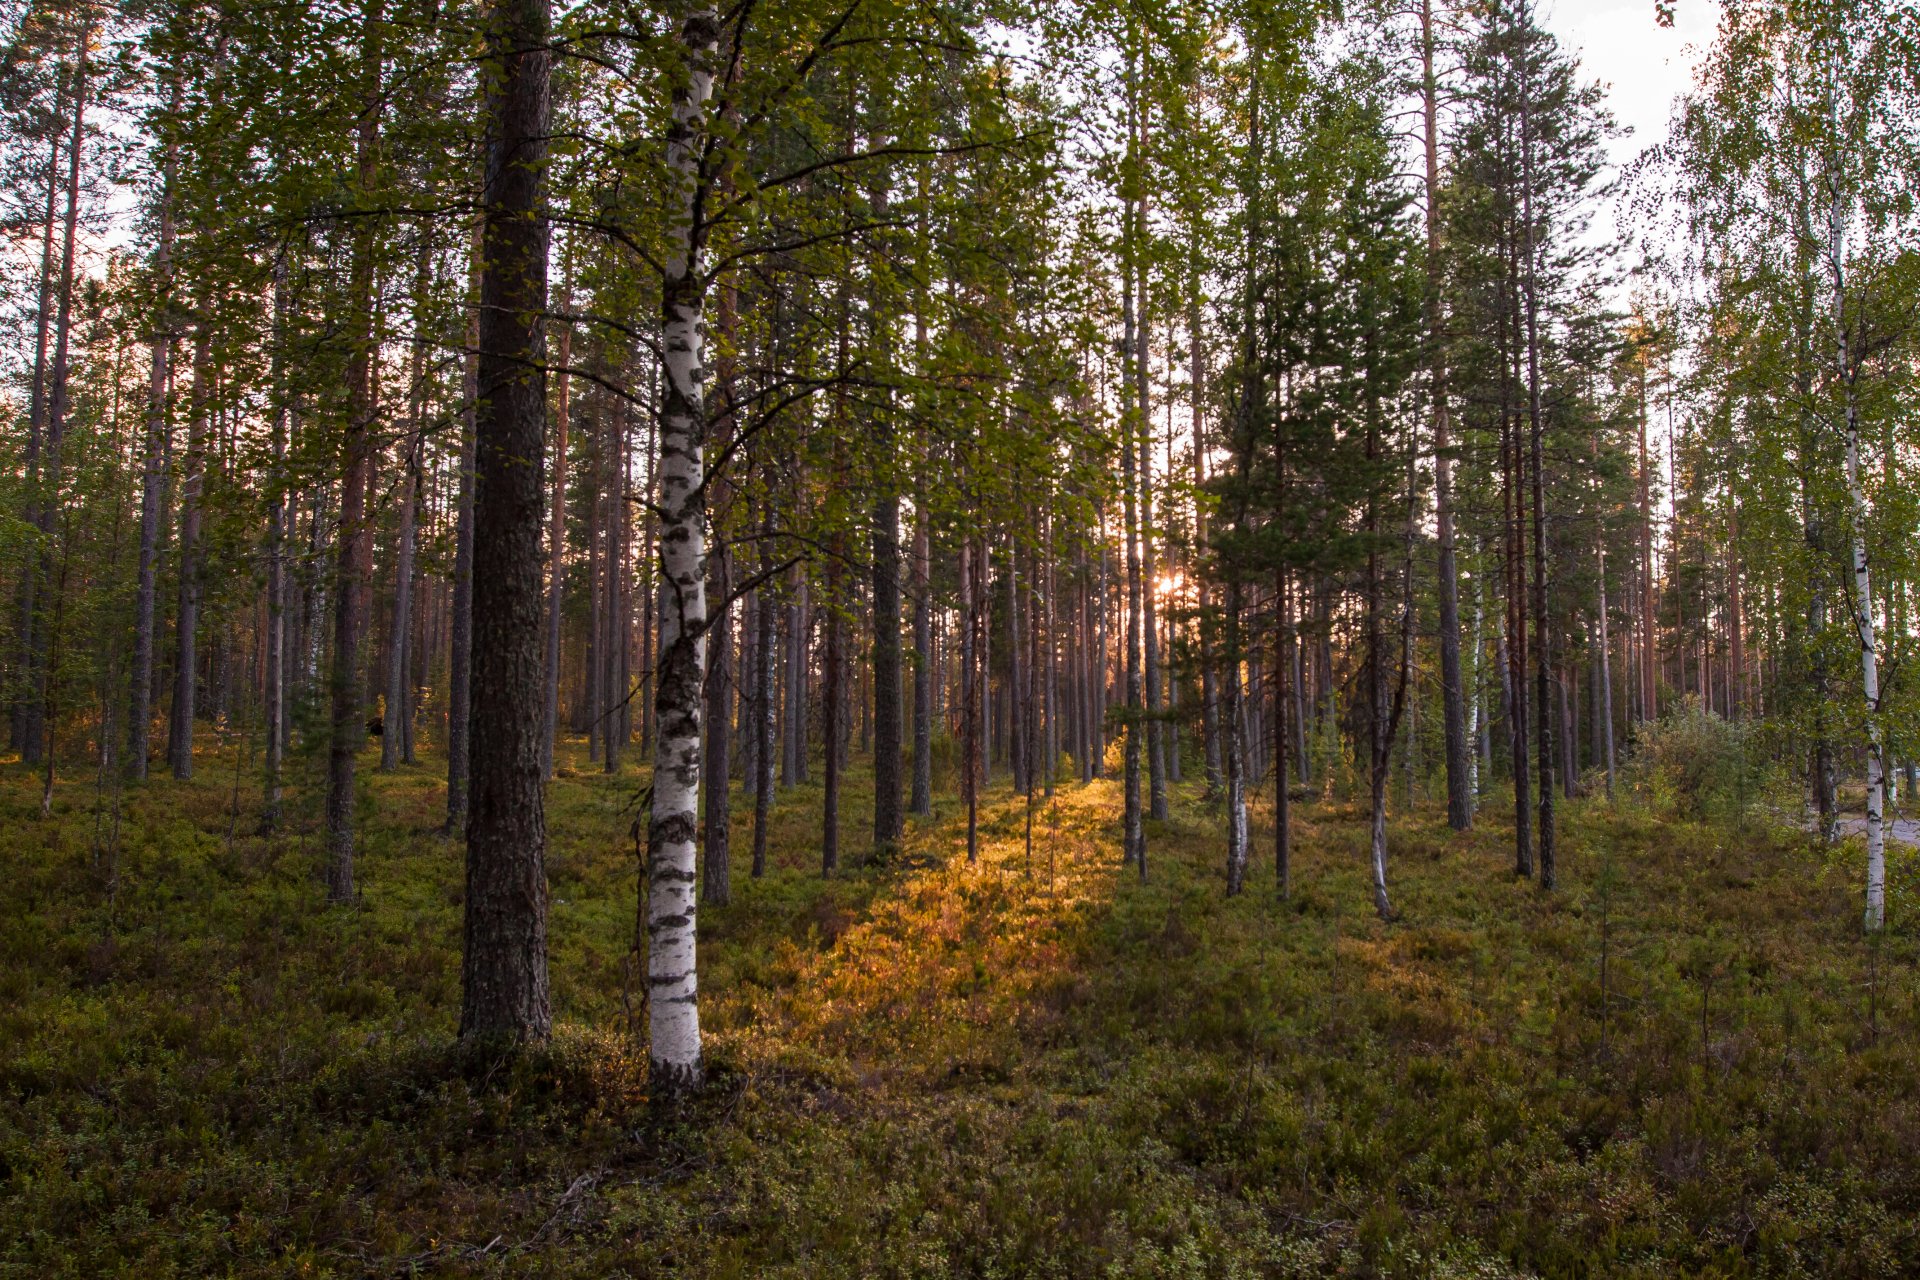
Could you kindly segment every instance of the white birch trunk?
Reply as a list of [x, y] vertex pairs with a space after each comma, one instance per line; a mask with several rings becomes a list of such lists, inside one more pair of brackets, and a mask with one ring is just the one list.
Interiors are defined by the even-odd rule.
[[659, 661], [649, 842], [647, 915], [650, 1060], [655, 1098], [669, 1099], [699, 1085], [702, 1073], [695, 945], [696, 832], [701, 770], [702, 689], [706, 642], [706, 515], [703, 489], [705, 282], [701, 251], [704, 230], [698, 223], [703, 175], [700, 170], [719, 29], [717, 9], [698, 0], [681, 31], [684, 78], [675, 87], [667, 156], [675, 220], [664, 278], [664, 384], [660, 413], [658, 481], [661, 586], [658, 595]]
[[1836, 179], [1828, 219], [1828, 266], [1833, 289], [1834, 373], [1843, 398], [1845, 427], [1845, 463], [1849, 497], [1850, 553], [1854, 590], [1855, 630], [1860, 647], [1867, 736], [1867, 768], [1866, 825], [1868, 857], [1864, 928], [1876, 932], [1885, 924], [1885, 866], [1884, 793], [1886, 774], [1879, 718], [1879, 686], [1875, 619], [1865, 536], [1866, 504], [1861, 478], [1861, 430], [1853, 386], [1846, 313], [1845, 248], [1848, 209]]

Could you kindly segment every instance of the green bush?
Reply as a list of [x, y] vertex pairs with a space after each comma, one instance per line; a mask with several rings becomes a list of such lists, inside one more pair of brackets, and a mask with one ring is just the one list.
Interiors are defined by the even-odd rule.
[[1777, 779], [1770, 760], [1750, 723], [1729, 721], [1702, 707], [1698, 699], [1690, 697], [1655, 723], [1641, 726], [1624, 770], [1630, 788], [1659, 811], [1681, 817], [1713, 821], [1744, 821], [1767, 797]]

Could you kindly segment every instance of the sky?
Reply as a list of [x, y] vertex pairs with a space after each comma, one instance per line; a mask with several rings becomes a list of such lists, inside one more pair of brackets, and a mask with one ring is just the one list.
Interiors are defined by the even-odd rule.
[[[1609, 143], [1610, 159], [1616, 167], [1630, 162], [1646, 148], [1666, 140], [1672, 100], [1691, 88], [1693, 69], [1713, 36], [1720, 10], [1718, 0], [1674, 0], [1674, 25], [1670, 28], [1658, 25], [1654, 0], [1541, 0], [1536, 19], [1578, 57], [1586, 78], [1607, 85], [1609, 106], [1619, 123], [1631, 131]], [[1593, 230], [1605, 234], [1612, 213], [1604, 209]]]

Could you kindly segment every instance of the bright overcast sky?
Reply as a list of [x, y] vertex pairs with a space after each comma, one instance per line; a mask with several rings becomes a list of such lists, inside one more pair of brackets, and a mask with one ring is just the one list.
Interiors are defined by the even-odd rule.
[[[1628, 163], [1644, 149], [1666, 139], [1672, 101], [1691, 87], [1693, 67], [1713, 36], [1719, 13], [1718, 0], [1675, 0], [1675, 23], [1670, 29], [1657, 24], [1655, 0], [1540, 0], [1537, 19], [1579, 57], [1584, 77], [1605, 84], [1610, 107], [1618, 121], [1632, 131], [1610, 143], [1611, 158], [1616, 165]], [[1596, 220], [1595, 231], [1606, 231], [1607, 215]]]

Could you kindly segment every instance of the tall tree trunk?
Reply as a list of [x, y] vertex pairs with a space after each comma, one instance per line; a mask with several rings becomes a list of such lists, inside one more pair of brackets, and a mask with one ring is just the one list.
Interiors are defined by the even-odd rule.
[[913, 719], [913, 761], [911, 807], [913, 813], [924, 816], [932, 813], [931, 772], [934, 666], [932, 627], [933, 614], [930, 541], [924, 498], [917, 504], [913, 547], [914, 567], [913, 640], [915, 653]]
[[759, 602], [756, 612], [757, 635], [754, 650], [756, 662], [752, 676], [756, 690], [756, 723], [753, 731], [758, 740], [754, 756], [756, 773], [752, 876], [757, 879], [765, 874], [773, 787], [777, 697], [776, 690], [776, 603], [773, 596], [772, 513], [770, 502], [762, 517]]
[[[1607, 558], [1604, 536], [1597, 540], [1597, 599], [1596, 612], [1598, 639], [1598, 693], [1594, 713], [1600, 729], [1600, 743], [1605, 774], [1606, 794], [1609, 800], [1613, 798], [1616, 768], [1609, 607], [1607, 587]], [[1594, 442], [1594, 452], [1597, 472], [1598, 444], [1597, 435]]]
[[467, 832], [461, 1036], [470, 1040], [538, 1041], [550, 1034], [551, 1012], [547, 965], [544, 795], [541, 776], [542, 525], [548, 237], [545, 207], [550, 65], [547, 0], [494, 0], [486, 24], [488, 152], [484, 187], [479, 396], [476, 426], [472, 703], [472, 796]]
[[[1137, 458], [1131, 434], [1138, 429], [1131, 379], [1122, 415], [1126, 426], [1121, 443], [1127, 615], [1125, 631], [1125, 693], [1126, 715], [1124, 756], [1123, 865], [1143, 867], [1145, 849], [1140, 775], [1143, 720], [1142, 672], [1140, 668], [1141, 618], [1143, 591], [1137, 480]], [[1129, 262], [1127, 279], [1123, 283], [1123, 348], [1132, 350], [1134, 339], [1133, 287]]]
[[1555, 781], [1555, 747], [1552, 706], [1549, 697], [1553, 663], [1548, 591], [1548, 554], [1544, 494], [1543, 414], [1538, 329], [1538, 271], [1533, 200], [1533, 144], [1530, 114], [1523, 105], [1521, 116], [1522, 143], [1523, 249], [1527, 259], [1524, 286], [1533, 551], [1532, 576], [1536, 686], [1535, 709], [1538, 738], [1540, 887], [1552, 891], [1556, 882]]
[[878, 447], [882, 450], [883, 492], [873, 509], [871, 592], [873, 636], [872, 660], [874, 733], [872, 742], [875, 796], [873, 837], [876, 856], [885, 857], [895, 848], [903, 833], [900, 766], [902, 752], [900, 599], [899, 578], [899, 499], [893, 488], [893, 426], [890, 405], [883, 405], [875, 428]]
[[1439, 95], [1436, 73], [1433, 0], [1421, 0], [1422, 107], [1424, 132], [1427, 257], [1426, 327], [1429, 350], [1439, 617], [1439, 647], [1449, 826], [1459, 831], [1471, 828], [1475, 801], [1460, 645], [1460, 627], [1452, 486], [1448, 385], [1441, 312], [1442, 245], [1439, 213], [1440, 167], [1438, 135]]
[[450, 607], [447, 819], [446, 830], [450, 836], [462, 832], [468, 815], [470, 751], [471, 657], [474, 537], [474, 495], [479, 387], [479, 310], [485, 219], [474, 223], [471, 236], [468, 293], [472, 303], [467, 326], [467, 351], [463, 367], [463, 404], [456, 519], [454, 568]]
[[707, 625], [705, 585], [707, 542], [703, 451], [705, 431], [705, 290], [703, 194], [711, 182], [703, 167], [720, 24], [718, 12], [707, 0], [696, 0], [678, 36], [684, 71], [675, 81], [667, 143], [670, 244], [663, 279], [664, 382], [659, 415], [658, 509], [661, 530], [658, 670], [652, 800], [648, 831], [647, 896], [649, 1051], [654, 1093], [667, 1103], [700, 1084], [703, 1067], [697, 1000], [695, 909], [695, 839], [700, 787], [701, 693]]
[[963, 537], [960, 556], [960, 625], [962, 629], [960, 677], [962, 706], [963, 762], [962, 791], [967, 813], [967, 855], [970, 865], [978, 862], [978, 815], [980, 756], [980, 736], [978, 728], [981, 701], [978, 634], [981, 630], [975, 562], [975, 538]]
[[[733, 565], [724, 537], [716, 536], [707, 561], [707, 586], [710, 609], [706, 683], [705, 802], [703, 841], [702, 893], [713, 906], [726, 906], [731, 900], [731, 801], [732, 740], [728, 713], [735, 680], [731, 672], [734, 660], [730, 611]], [[714, 385], [718, 402], [712, 411], [712, 442], [716, 457], [724, 457], [732, 449], [735, 426], [735, 359], [737, 291], [730, 281], [719, 291]], [[708, 503], [713, 524], [723, 530], [732, 526], [729, 517], [737, 499], [733, 485], [724, 475], [716, 475], [709, 487]]]
[[[40, 524], [40, 459], [47, 407], [48, 361], [55, 291], [54, 252], [57, 202], [61, 187], [59, 136], [49, 142], [46, 195], [35, 323], [35, 356], [29, 395], [28, 430], [23, 459], [26, 522], [37, 530]], [[29, 545], [18, 583], [18, 620], [19, 665], [28, 677], [34, 669], [39, 548]], [[39, 705], [29, 679], [21, 681], [9, 709], [10, 746], [22, 752], [23, 761], [29, 763], [29, 736]]]
[[423, 235], [418, 253], [414, 294], [414, 322], [416, 327], [409, 381], [409, 415], [411, 422], [399, 479], [401, 505], [395, 558], [393, 610], [390, 625], [380, 770], [391, 773], [399, 763], [414, 764], [412, 741], [412, 681], [413, 584], [417, 534], [417, 516], [423, 482], [422, 453], [425, 447], [427, 382], [425, 364], [427, 338], [419, 329], [430, 279], [431, 239]]
[[[1197, 575], [1199, 629], [1198, 649], [1206, 794], [1209, 803], [1221, 796], [1223, 785], [1223, 762], [1220, 738], [1220, 705], [1209, 628], [1211, 624], [1211, 589], [1207, 575]], [[1191, 430], [1193, 449], [1193, 478], [1197, 489], [1204, 489], [1207, 482], [1204, 422], [1206, 364], [1203, 341], [1200, 271], [1196, 260], [1189, 281], [1188, 314], [1190, 357]], [[1195, 501], [1195, 547], [1208, 547], [1208, 528], [1204, 503]]]
[[837, 534], [830, 543], [825, 589], [824, 690], [825, 736], [822, 848], [822, 873], [830, 876], [838, 869], [839, 812], [843, 777], [841, 742], [848, 728], [846, 717], [845, 625], [842, 610], [843, 587], [841, 570], [844, 554]]
[[[548, 538], [548, 591], [546, 604], [542, 741], [542, 772], [545, 779], [554, 777], [559, 721], [559, 702], [566, 529], [566, 492], [570, 419], [570, 377], [567, 371], [571, 364], [573, 327], [570, 321], [561, 321], [556, 346], [556, 384], [553, 420], [552, 478]], [[571, 310], [570, 280], [562, 285], [561, 311]]]
[[1845, 463], [1849, 502], [1850, 568], [1854, 586], [1853, 627], [1860, 650], [1866, 738], [1866, 810], [1867, 866], [1863, 928], [1871, 934], [1883, 929], [1885, 918], [1885, 833], [1884, 816], [1886, 769], [1881, 713], [1876, 622], [1866, 539], [1867, 504], [1861, 477], [1862, 434], [1855, 385], [1856, 374], [1847, 307], [1845, 238], [1848, 221], [1836, 177], [1828, 224], [1827, 258], [1833, 291], [1834, 378], [1843, 400], [1845, 427]]
[[[175, 277], [172, 256], [174, 233], [174, 185], [177, 177], [178, 143], [168, 142], [163, 163], [154, 266], [156, 296], [150, 352], [132, 663], [129, 691], [127, 774], [135, 781], [148, 777], [152, 712], [162, 497], [169, 435], [168, 389], [174, 322], [172, 308]], [[169, 97], [169, 114], [178, 114], [182, 92], [176, 78]], [[276, 274], [276, 315], [283, 297], [284, 263]], [[269, 573], [280, 573], [276, 554]], [[274, 487], [274, 502], [279, 503], [279, 488]], [[269, 759], [270, 776], [276, 761]], [[284, 437], [276, 438], [283, 451]]]
[[1235, 896], [1243, 890], [1249, 859], [1249, 834], [1247, 825], [1244, 738], [1242, 730], [1241, 633], [1242, 588], [1238, 574], [1230, 574], [1227, 590], [1225, 625], [1225, 714], [1227, 725], [1227, 740], [1225, 746], [1226, 797], [1228, 833], [1227, 896]]
[[1647, 382], [1647, 355], [1640, 357], [1638, 373], [1638, 484], [1641, 596], [1640, 668], [1641, 674], [1641, 715], [1644, 720], [1657, 720], [1657, 604], [1654, 592], [1651, 489], [1651, 470], [1648, 445], [1649, 412]]
[[[267, 571], [263, 694], [265, 757], [261, 830], [272, 833], [280, 819], [286, 712], [287, 567], [285, 550], [287, 513], [284, 492], [289, 429], [292, 415], [292, 392], [286, 369], [288, 334], [287, 262], [284, 255], [274, 264], [273, 319], [270, 383], [274, 397], [271, 432], [272, 465], [268, 480]], [[150, 621], [151, 602], [146, 606]], [[145, 564], [143, 528], [143, 572]]]
[[202, 519], [201, 503], [206, 471], [206, 438], [210, 428], [211, 356], [208, 320], [203, 316], [197, 325], [193, 361], [189, 441], [181, 490], [174, 688], [170, 712], [169, 763], [175, 779], [192, 778], [198, 668], [198, 623], [202, 568], [200, 562]]
[[[342, 443], [343, 479], [335, 575], [335, 620], [330, 687], [331, 724], [325, 818], [327, 838], [327, 889], [329, 902], [344, 903], [354, 899], [354, 813], [356, 755], [365, 738], [360, 695], [359, 654], [364, 604], [363, 587], [371, 561], [371, 528], [365, 508], [372, 467], [372, 437], [376, 410], [375, 223], [365, 216], [356, 222], [352, 235], [349, 312], [352, 331], [347, 373], [349, 399]], [[366, 93], [356, 143], [359, 195], [364, 200], [372, 200], [378, 171], [379, 124], [383, 106], [383, 0], [369, 0], [364, 16], [362, 59]]]
[[[70, 407], [70, 360], [80, 185], [80, 163], [84, 141], [90, 66], [89, 53], [94, 31], [92, 12], [88, 9], [76, 37], [72, 77], [73, 121], [67, 149], [66, 202], [47, 408], [44, 489], [35, 495], [39, 539], [37, 576], [45, 583], [52, 584], [54, 568], [52, 549], [55, 514], [60, 508], [65, 427]], [[50, 634], [34, 607], [27, 612], [28, 676], [31, 692], [23, 718], [20, 746], [23, 763], [36, 763], [45, 749], [49, 756], [49, 794], [52, 775], [47, 739], [53, 729], [48, 720], [52, 682]], [[54, 608], [60, 610], [65, 602], [56, 598]]]
[[[56, 306], [51, 367], [47, 375], [45, 457], [44, 477], [34, 456], [39, 442], [37, 404], [31, 406], [27, 467], [30, 521], [38, 529], [37, 550], [29, 558], [22, 585], [27, 690], [16, 707], [15, 738], [24, 764], [38, 763], [48, 729], [45, 714], [50, 678], [47, 628], [40, 620], [39, 584], [52, 578], [52, 528], [58, 506], [62, 447], [69, 404], [70, 353], [80, 184], [80, 162], [84, 141], [93, 20], [89, 9], [75, 38], [71, 85], [72, 123], [68, 144], [61, 260], [54, 295]], [[41, 359], [45, 354], [47, 302], [46, 255], [43, 243], [41, 297], [38, 317], [35, 391], [39, 390]]]
[[730, 847], [730, 727], [727, 713], [732, 681], [729, 669], [732, 658], [731, 630], [726, 603], [732, 590], [730, 557], [723, 543], [710, 551], [707, 564], [708, 593], [716, 611], [710, 620], [706, 660], [706, 750], [704, 760], [706, 795], [703, 838], [702, 893], [705, 901], [717, 907], [729, 905], [731, 894]]

